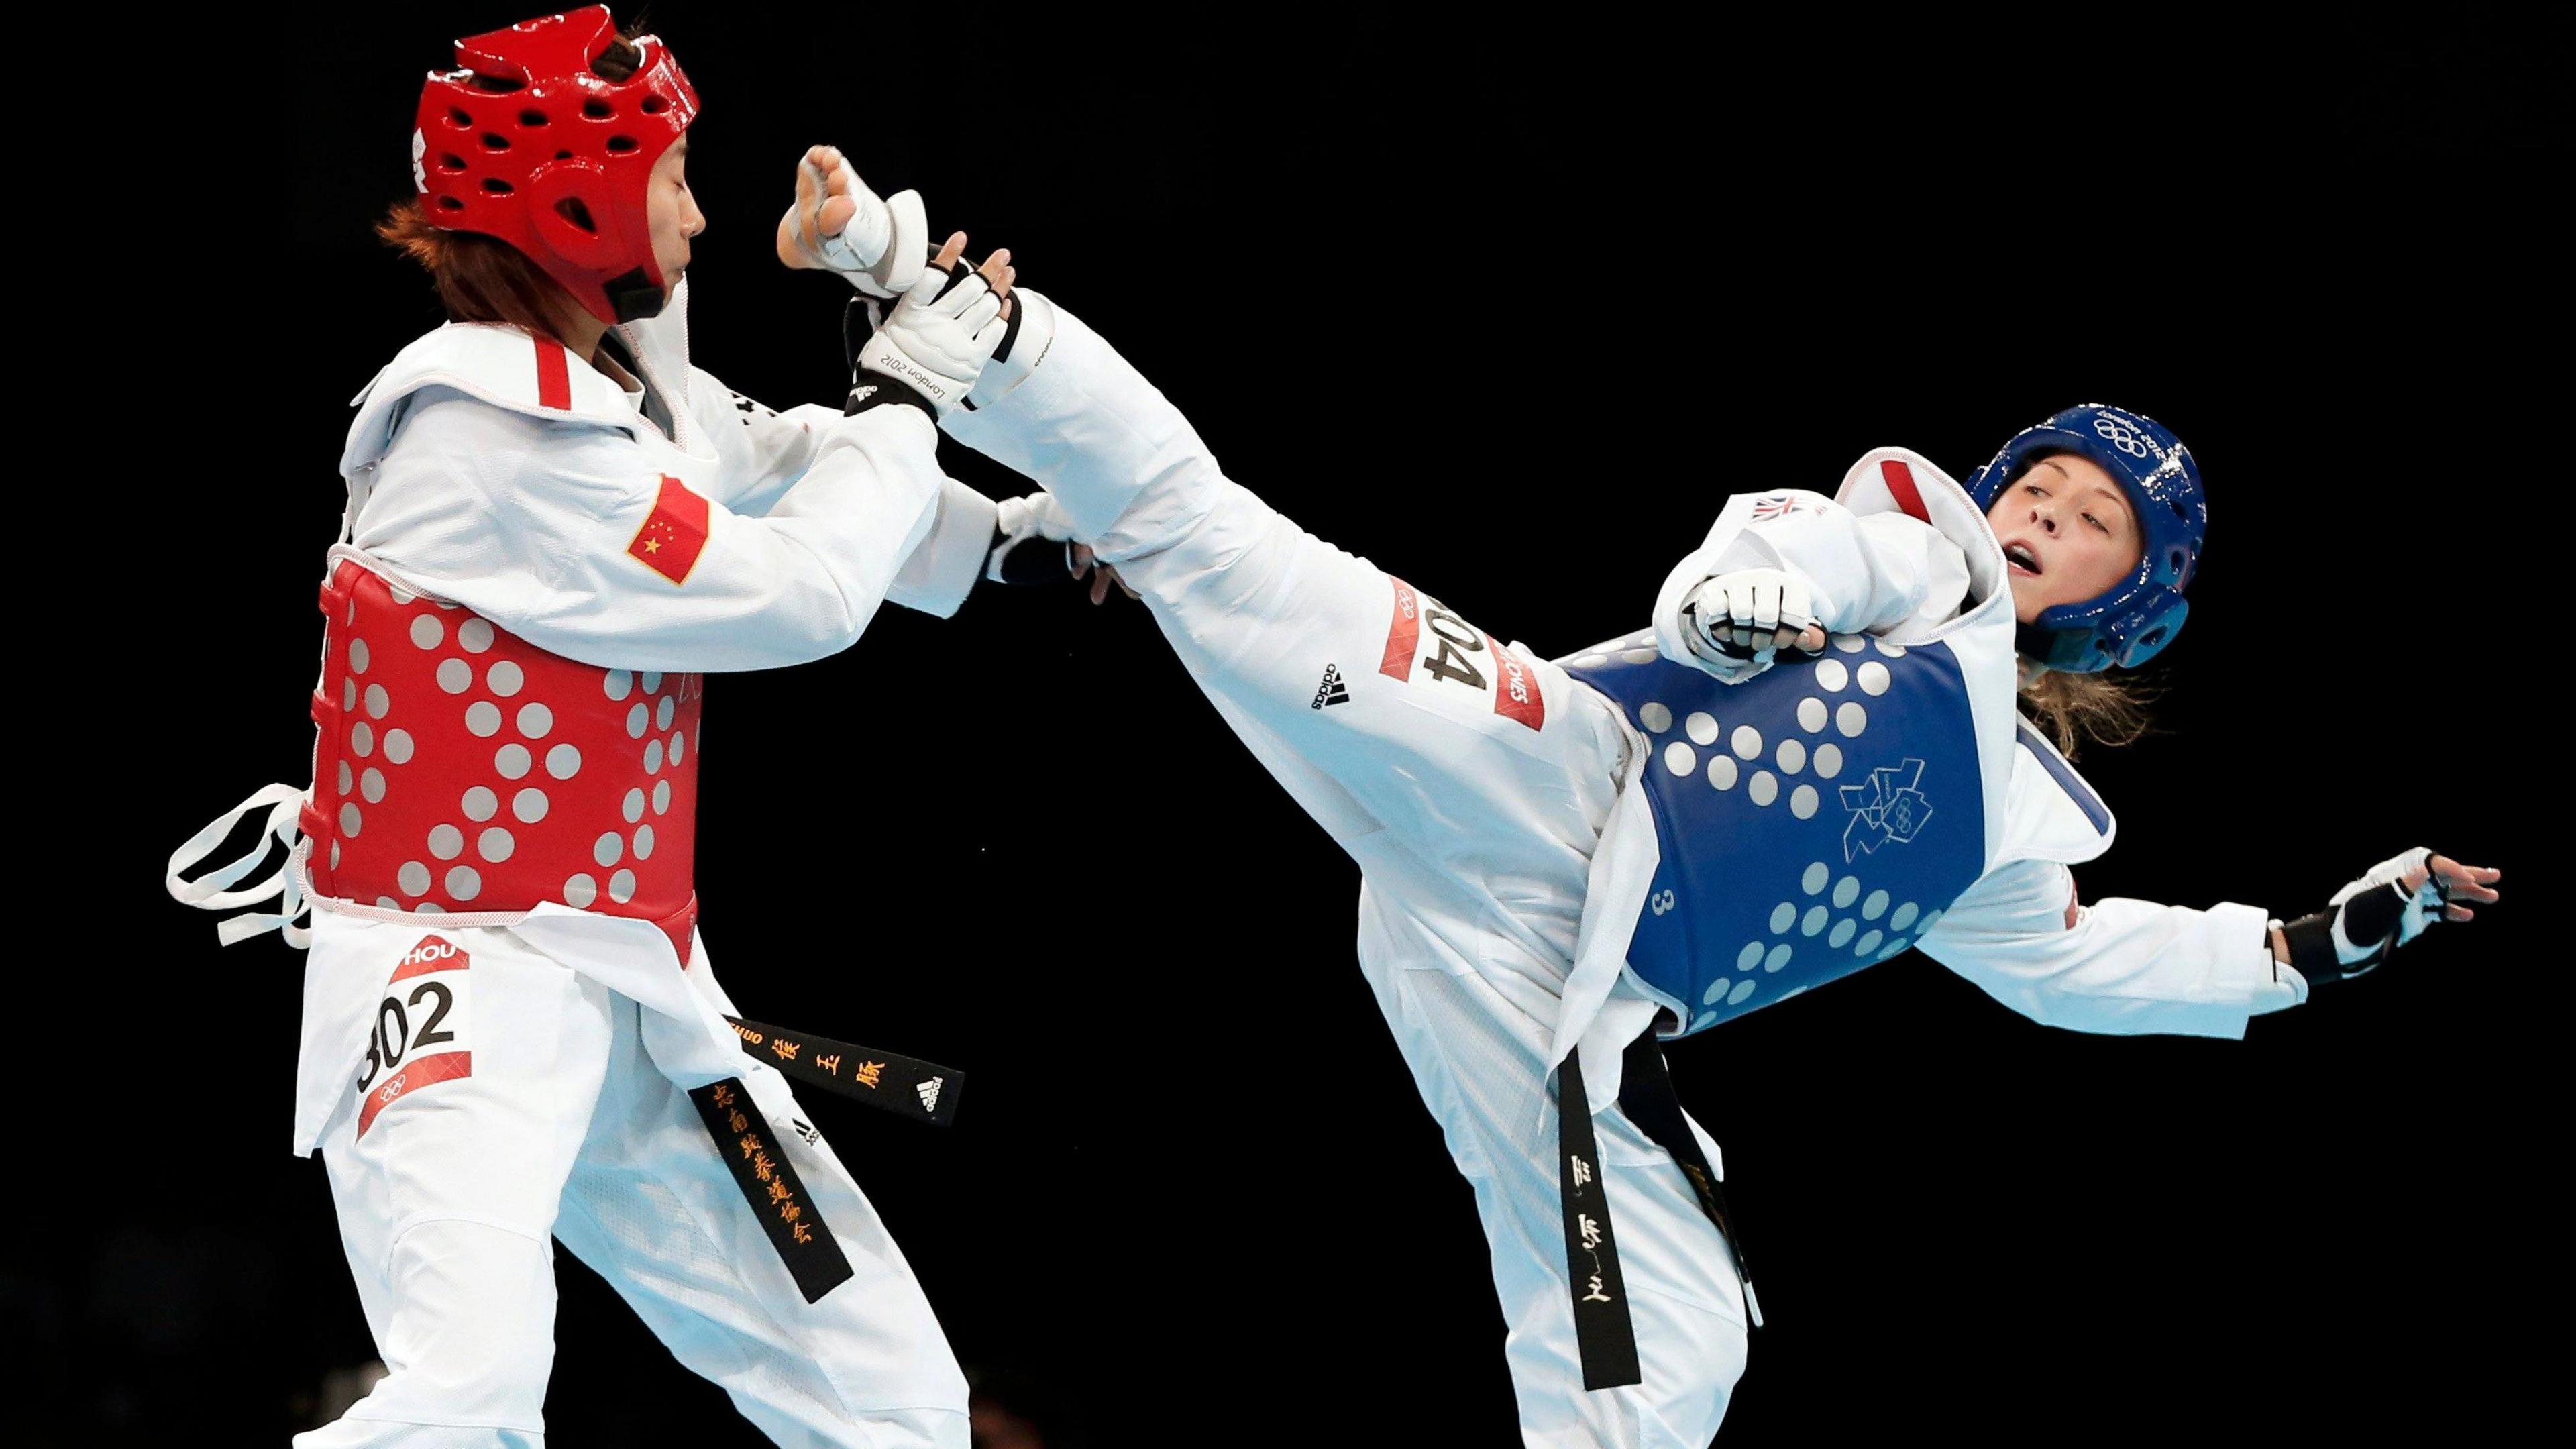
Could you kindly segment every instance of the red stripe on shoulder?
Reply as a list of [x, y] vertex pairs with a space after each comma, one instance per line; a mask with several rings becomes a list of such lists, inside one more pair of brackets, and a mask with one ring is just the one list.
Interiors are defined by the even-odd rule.
[[1907, 464], [1897, 459], [1884, 459], [1880, 465], [1883, 479], [1902, 510], [1909, 516], [1926, 523], [1930, 522], [1918, 489]]
[[548, 338], [536, 338], [535, 343], [539, 404], [543, 406], [560, 410], [570, 410], [571, 402], [568, 356], [565, 349], [560, 343]]
[[1495, 713], [1515, 720], [1535, 730], [1544, 729], [1545, 703], [1535, 671], [1490, 634], [1483, 634], [1490, 656], [1499, 669], [1494, 706]]
[[1420, 604], [1415, 592], [1401, 579], [1388, 575], [1394, 590], [1394, 608], [1380, 667], [1381, 674], [1400, 680], [1408, 679], [1412, 670], [1420, 629]]

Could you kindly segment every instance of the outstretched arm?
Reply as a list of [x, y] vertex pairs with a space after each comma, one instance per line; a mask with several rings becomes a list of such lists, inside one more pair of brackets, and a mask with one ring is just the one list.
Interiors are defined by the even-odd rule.
[[[2122, 898], [2080, 903], [2070, 870], [2052, 862], [2025, 859], [1991, 872], [1971, 887], [1918, 943], [1921, 949], [2017, 1012], [2048, 1025], [2111, 1034], [2173, 1034], [2242, 1038], [2249, 1017], [2298, 1004], [2317, 986], [2364, 972], [2435, 919], [2470, 920], [2469, 906], [2439, 901], [2424, 882], [2436, 879], [2457, 899], [2492, 902], [2499, 873], [2412, 851], [2348, 886], [2322, 916], [2351, 934], [2356, 966], [2334, 966], [2309, 956], [2307, 971], [2295, 964], [2300, 923], [2285, 935], [2260, 908], [2225, 902], [2203, 910]], [[2394, 909], [2380, 911], [2374, 897], [2382, 893]]]

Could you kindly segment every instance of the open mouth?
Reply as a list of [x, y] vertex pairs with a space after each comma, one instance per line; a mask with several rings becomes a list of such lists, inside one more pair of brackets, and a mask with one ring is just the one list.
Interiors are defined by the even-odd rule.
[[2010, 567], [2032, 576], [2039, 576], [2043, 571], [2035, 554], [2026, 544], [2016, 541], [2003, 546]]

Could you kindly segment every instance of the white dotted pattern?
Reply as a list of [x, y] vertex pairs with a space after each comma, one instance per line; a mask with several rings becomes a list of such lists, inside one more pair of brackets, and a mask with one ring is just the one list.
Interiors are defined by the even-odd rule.
[[1659, 733], [1670, 728], [1672, 723], [1672, 714], [1667, 706], [1659, 702], [1648, 702], [1639, 709], [1640, 721], [1649, 733]]
[[1820, 797], [1813, 785], [1799, 784], [1792, 793], [1790, 801], [1791, 812], [1795, 818], [1803, 820], [1812, 817], [1818, 808]]
[[1890, 686], [1891, 677], [1886, 665], [1874, 660], [1862, 664], [1855, 673], [1855, 680], [1861, 690], [1867, 695], [1876, 696], [1884, 694]]
[[1800, 727], [1809, 732], [1820, 732], [1825, 728], [1829, 718], [1829, 709], [1821, 699], [1811, 696], [1801, 700], [1797, 708], [1797, 717]]
[[[1696, 768], [1696, 754], [1686, 742], [1676, 740], [1667, 744], [1663, 752], [1663, 762], [1669, 773], [1678, 776], [1687, 775]], [[658, 768], [659, 740], [648, 753], [648, 772]]]
[[1747, 797], [1754, 805], [1767, 807], [1776, 800], [1779, 790], [1778, 778], [1767, 770], [1755, 772], [1747, 784]]
[[1729, 755], [1720, 754], [1710, 760], [1706, 773], [1710, 784], [1720, 790], [1731, 790], [1737, 782], [1739, 768], [1736, 761]]
[[1864, 707], [1856, 701], [1843, 703], [1836, 712], [1835, 724], [1839, 732], [1846, 738], [1856, 738], [1864, 732], [1867, 722], [1867, 713]]

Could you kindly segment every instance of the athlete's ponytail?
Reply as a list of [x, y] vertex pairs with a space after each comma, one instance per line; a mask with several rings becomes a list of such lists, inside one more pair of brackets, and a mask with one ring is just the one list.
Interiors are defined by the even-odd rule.
[[2081, 742], [2087, 741], [2116, 748], [2133, 742], [2153, 728], [2146, 708], [2158, 691], [2152, 686], [2108, 673], [2080, 673], [2026, 669], [2018, 695], [2021, 707], [2071, 760]]

